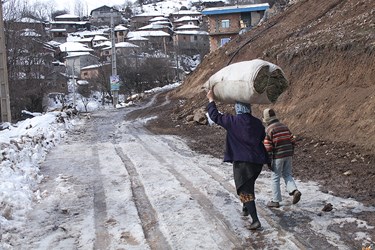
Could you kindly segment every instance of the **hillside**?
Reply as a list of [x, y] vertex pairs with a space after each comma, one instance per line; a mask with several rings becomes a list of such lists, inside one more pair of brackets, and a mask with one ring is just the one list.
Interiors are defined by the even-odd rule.
[[[282, 12], [271, 17], [261, 25], [233, 40], [221, 48], [205, 57], [199, 67], [190, 75], [186, 79], [181, 87], [173, 92], [170, 97], [174, 99], [186, 99], [186, 104], [174, 111], [179, 118], [184, 118], [196, 109], [206, 105], [205, 93], [201, 89], [202, 84], [214, 73], [231, 63], [259, 58], [269, 61], [278, 65], [283, 69], [290, 83], [290, 87], [278, 100], [274, 105], [281, 119], [286, 122], [297, 135], [335, 142], [347, 142], [373, 152], [375, 145], [375, 39], [375, 2], [371, 0], [352, 1], [348, 0], [318, 0], [314, 1], [302, 0], [288, 7]], [[259, 109], [265, 106], [254, 107], [254, 113], [259, 116]]]

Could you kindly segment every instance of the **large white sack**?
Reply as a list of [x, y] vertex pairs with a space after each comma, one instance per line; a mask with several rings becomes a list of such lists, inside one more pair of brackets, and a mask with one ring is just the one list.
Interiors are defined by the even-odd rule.
[[288, 86], [288, 82], [281, 68], [274, 64], [260, 59], [256, 59], [252, 60], [235, 63], [225, 67], [210, 77], [208, 81], [202, 87], [206, 89], [212, 89], [214, 86], [214, 95], [216, 100], [226, 103], [234, 103], [237, 101], [253, 104], [268, 104], [276, 102], [277, 98], [285, 91]]

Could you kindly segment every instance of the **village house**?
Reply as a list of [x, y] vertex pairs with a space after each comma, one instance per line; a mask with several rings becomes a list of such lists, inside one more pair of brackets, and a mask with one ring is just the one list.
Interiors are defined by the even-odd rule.
[[[131, 56], [138, 53], [139, 51], [139, 46], [136, 45], [128, 42], [115, 43], [116, 55], [121, 56]], [[106, 47], [101, 50], [101, 56], [108, 56], [107, 60], [110, 61], [110, 58], [112, 54], [112, 45], [107, 47]]]
[[199, 53], [202, 57], [209, 52], [209, 39], [208, 32], [201, 30], [198, 26], [191, 24], [188, 24], [177, 27], [175, 31], [173, 39], [174, 45], [177, 49], [179, 54], [194, 55]]
[[139, 28], [138, 31], [162, 31], [171, 35], [173, 34], [173, 31], [170, 26], [166, 25], [164, 25], [156, 23], [150, 23], [150, 24]]
[[50, 22], [50, 25], [49, 32], [52, 39], [59, 42], [65, 42], [68, 34], [69, 33], [75, 32], [79, 30], [90, 29], [90, 22], [86, 21], [81, 21], [79, 16], [68, 14], [63, 14], [65, 15], [56, 16], [54, 20]]
[[140, 39], [147, 39], [147, 41], [148, 49], [153, 50], [160, 50], [166, 53], [172, 49], [173, 43], [172, 38], [170, 34], [160, 30], [148, 31], [144, 31], [140, 30], [142, 31], [133, 31], [128, 33], [127, 37], [127, 41], [131, 41], [133, 42], [135, 40], [140, 41]]
[[186, 16], [198, 19], [202, 17], [202, 13], [197, 11], [187, 10], [179, 10], [181, 11], [174, 12], [170, 14], [170, 19], [172, 22], [173, 23], [177, 20], [181, 18]]
[[66, 40], [68, 42], [78, 42], [85, 45], [86, 47], [91, 48], [92, 48], [93, 44], [93, 37], [84, 37], [78, 36], [71, 34], [69, 34]]
[[104, 5], [91, 11], [90, 14], [90, 23], [98, 27], [103, 26], [110, 26], [111, 24], [111, 17], [113, 17], [113, 23], [115, 26], [120, 24], [124, 22], [124, 20], [120, 11], [115, 8]]
[[149, 20], [150, 25], [151, 23], [163, 25], [167, 26], [171, 28], [172, 28], [172, 24], [169, 19], [170, 18], [164, 17], [156, 17]]
[[13, 21], [12, 30], [15, 31], [21, 31], [20, 35], [24, 36], [37, 37], [45, 37], [47, 36], [45, 28], [45, 23], [30, 17], [24, 17], [19, 20]]
[[130, 30], [133, 31], [145, 26], [149, 24], [152, 19], [159, 17], [164, 17], [164, 15], [160, 14], [152, 14], [145, 13], [137, 15], [131, 17]]
[[66, 65], [67, 75], [71, 76], [72, 77], [78, 77], [80, 74], [81, 69], [90, 65], [96, 64], [99, 62], [99, 58], [93, 55], [88, 52], [76, 52], [74, 53], [69, 53], [71, 54], [64, 59], [66, 59], [65, 63]]
[[141, 36], [141, 33], [135, 32], [133, 32], [127, 39], [127, 41], [132, 43], [140, 47], [142, 51], [148, 51], [149, 49], [149, 39], [146, 38]]
[[126, 27], [122, 25], [118, 25], [114, 27], [114, 31], [116, 39], [116, 40], [119, 44], [119, 42], [124, 42], [127, 34], [129, 31], [130, 30]]
[[66, 72], [68, 75], [72, 75], [76, 76], [79, 75], [80, 69], [89, 65], [97, 64], [99, 58], [91, 54], [94, 50], [88, 47], [88, 46], [78, 42], [67, 42], [59, 45], [58, 51], [61, 55], [62, 59], [65, 60]]
[[95, 35], [93, 39], [92, 40], [92, 47], [94, 48], [101, 47], [102, 44], [109, 41], [109, 39], [107, 37], [99, 35]]
[[213, 8], [208, 8], [203, 10], [202, 14], [207, 18], [209, 35], [210, 39], [210, 51], [213, 51], [222, 46], [228, 42], [234, 37], [238, 35], [241, 31], [245, 31], [252, 28], [253, 26], [257, 25], [264, 15], [265, 11], [269, 8], [269, 3], [263, 4], [257, 4], [238, 6], [229, 6]]
[[80, 75], [80, 79], [84, 80], [88, 80], [97, 78], [99, 74], [99, 71], [102, 66], [101, 64], [94, 64], [96, 65], [91, 65], [81, 68]]
[[98, 35], [101, 36], [103, 36], [109, 38], [110, 34], [110, 29], [108, 26], [107, 28], [91, 30], [86, 30], [73, 33], [70, 34], [70, 35], [83, 37], [86, 38], [93, 38]]
[[200, 25], [200, 21], [201, 17], [184, 16], [182, 17], [177, 19], [173, 22], [173, 26], [175, 30], [176, 29], [181, 26], [184, 25], [193, 25], [198, 26]]

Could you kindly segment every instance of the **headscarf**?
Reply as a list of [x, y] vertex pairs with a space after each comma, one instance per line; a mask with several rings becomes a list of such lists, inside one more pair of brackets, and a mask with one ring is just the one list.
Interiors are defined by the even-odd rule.
[[251, 114], [251, 105], [246, 103], [238, 102], [236, 102], [235, 105], [235, 111], [237, 115], [241, 114], [245, 114], [247, 113]]
[[272, 108], [266, 108], [263, 112], [263, 122], [267, 123], [265, 124], [270, 124], [272, 122], [278, 120], [278, 119], [275, 112]]

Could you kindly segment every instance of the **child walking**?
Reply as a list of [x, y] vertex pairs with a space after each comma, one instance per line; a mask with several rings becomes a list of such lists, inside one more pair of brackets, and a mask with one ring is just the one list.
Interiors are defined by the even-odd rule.
[[298, 189], [292, 176], [292, 157], [294, 153], [295, 141], [294, 137], [287, 126], [279, 121], [274, 110], [269, 108], [268, 108], [263, 111], [263, 120], [266, 125], [266, 136], [264, 142], [265, 147], [272, 161], [269, 167], [272, 172], [271, 176], [272, 180], [272, 200], [268, 202], [267, 206], [276, 208], [280, 207], [280, 203], [282, 200], [280, 188], [280, 180], [282, 176], [286, 185], [286, 189], [289, 195], [293, 197], [292, 203], [294, 204], [298, 203], [301, 197], [301, 193]]

